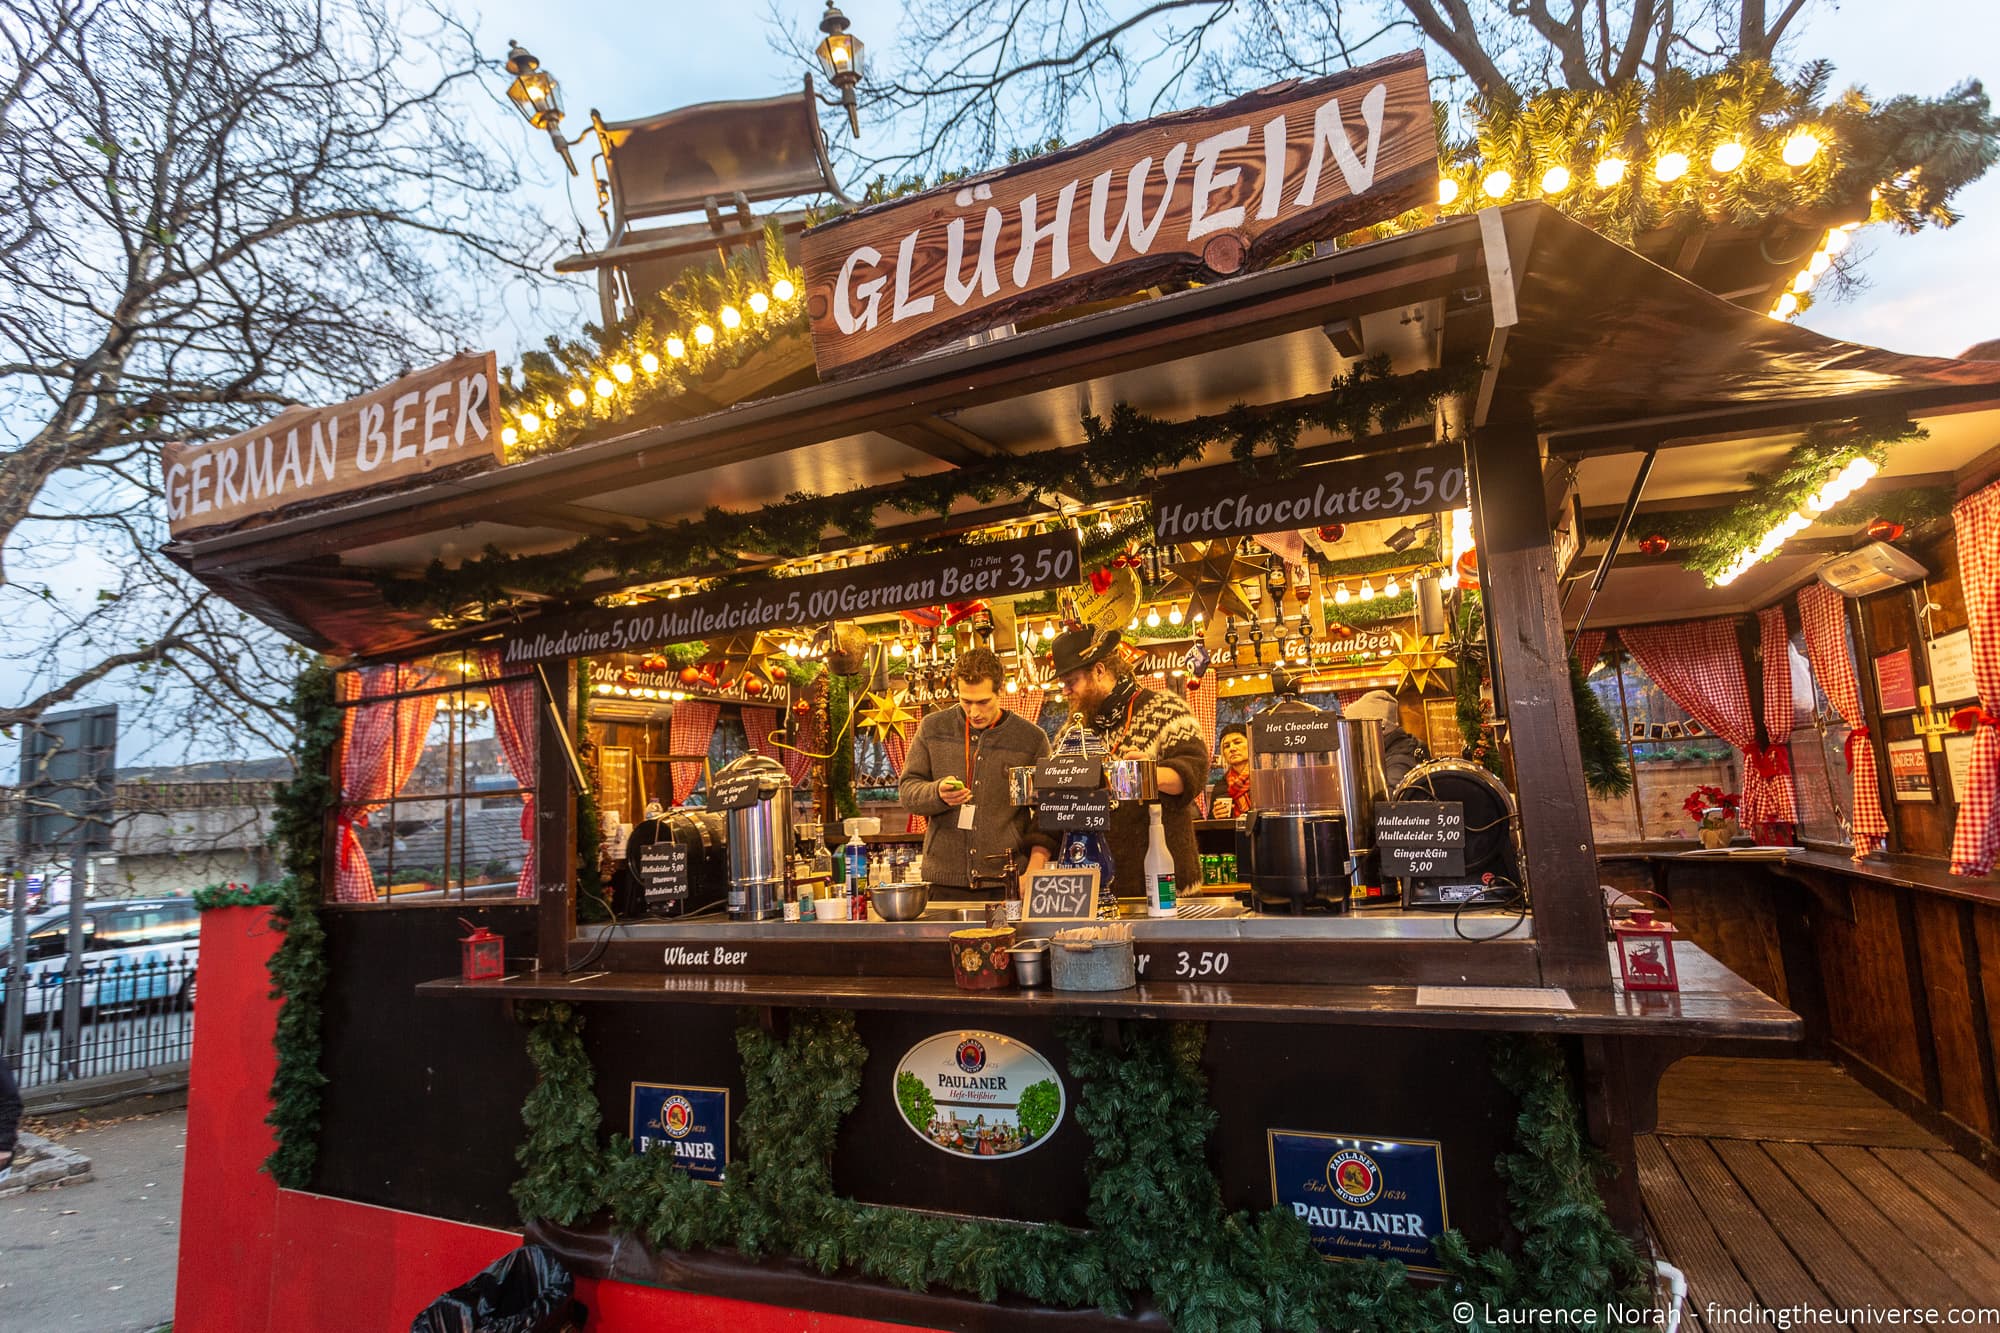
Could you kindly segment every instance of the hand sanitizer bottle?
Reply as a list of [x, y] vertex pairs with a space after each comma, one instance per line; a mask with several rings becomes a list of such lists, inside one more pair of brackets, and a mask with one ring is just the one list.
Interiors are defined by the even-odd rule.
[[1158, 804], [1148, 806], [1149, 816], [1148, 844], [1144, 859], [1144, 874], [1146, 887], [1148, 916], [1171, 917], [1176, 915], [1176, 893], [1174, 864], [1166, 842], [1161, 810]]

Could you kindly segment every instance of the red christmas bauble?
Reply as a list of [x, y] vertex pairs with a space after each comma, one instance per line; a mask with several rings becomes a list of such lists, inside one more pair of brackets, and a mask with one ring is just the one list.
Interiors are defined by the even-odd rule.
[[1872, 540], [1891, 542], [1899, 540], [1904, 534], [1906, 529], [1904, 524], [1889, 519], [1877, 517], [1866, 526], [1866, 533]]
[[1322, 541], [1329, 543], [1335, 543], [1340, 541], [1344, 535], [1344, 524], [1332, 524], [1318, 527], [1318, 535]]
[[780, 666], [773, 666], [770, 671], [771, 680], [775, 683], [782, 683], [789, 677], [786, 669]]
[[691, 685], [699, 683], [702, 678], [699, 668], [695, 664], [682, 667], [678, 673], [680, 681], [684, 684]]
[[763, 681], [755, 677], [746, 677], [743, 683], [744, 692], [751, 697], [761, 696], [765, 689], [765, 685]]
[[1657, 556], [1665, 554], [1670, 548], [1671, 544], [1666, 536], [1657, 532], [1652, 532], [1640, 539], [1639, 546], [1641, 552], [1649, 556]]
[[1479, 586], [1479, 569], [1476, 550], [1468, 549], [1461, 554], [1458, 561], [1457, 570], [1461, 586], [1469, 590], [1477, 590]]
[[810, 713], [812, 705], [808, 699], [800, 698], [793, 703], [791, 709], [794, 715], [804, 717]]

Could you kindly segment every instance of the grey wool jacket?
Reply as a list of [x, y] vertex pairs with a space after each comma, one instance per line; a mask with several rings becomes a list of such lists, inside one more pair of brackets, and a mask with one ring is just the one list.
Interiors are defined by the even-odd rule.
[[[925, 716], [908, 749], [899, 789], [902, 807], [929, 820], [923, 851], [924, 878], [934, 885], [963, 888], [970, 884], [969, 847], [984, 855], [1015, 851], [1017, 869], [1024, 869], [1030, 845], [1050, 846], [1052, 842], [1031, 830], [1031, 811], [1010, 802], [1006, 769], [1036, 763], [1049, 755], [1049, 739], [1038, 726], [1009, 711], [988, 729], [970, 729], [963, 708], [955, 706]], [[958, 809], [947, 805], [940, 796], [940, 782], [949, 775], [967, 783], [973, 792], [974, 824], [970, 832], [959, 827]], [[997, 859], [985, 863], [996, 874], [1003, 863]], [[971, 744], [972, 772], [967, 771], [967, 743]]]

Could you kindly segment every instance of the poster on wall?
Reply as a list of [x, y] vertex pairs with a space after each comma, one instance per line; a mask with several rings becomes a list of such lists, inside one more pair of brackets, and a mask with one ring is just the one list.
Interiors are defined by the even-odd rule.
[[630, 808], [630, 777], [633, 765], [633, 753], [630, 747], [605, 746], [600, 749], [599, 759], [600, 789], [597, 799], [600, 813], [607, 815], [615, 814], [619, 824], [635, 823], [635, 811]]
[[1976, 737], [1970, 734], [1944, 737], [1942, 742], [1950, 786], [1950, 798], [1956, 802], [1963, 802], [1970, 777]]
[[1969, 628], [1932, 638], [1928, 643], [1929, 672], [1934, 703], [1941, 704], [1974, 700], [1977, 695]]
[[1440, 1145], [1437, 1141], [1354, 1137], [1286, 1130], [1267, 1130], [1273, 1205], [1290, 1208], [1309, 1228], [1314, 1249], [1326, 1259], [1398, 1259], [1414, 1271], [1443, 1272], [1434, 1242], [1449, 1226]]
[[1887, 747], [1894, 797], [1898, 802], [1928, 802], [1936, 800], [1925, 742], [1920, 739], [1889, 741]]
[[636, 1152], [662, 1151], [671, 1153], [675, 1166], [696, 1180], [719, 1186], [724, 1182], [729, 1153], [729, 1094], [726, 1088], [635, 1082], [631, 1085], [631, 1108], [627, 1129]]
[[984, 1030], [952, 1030], [934, 1034], [913, 1045], [896, 1065], [894, 1092], [899, 1113], [910, 1130], [934, 1148], [958, 1156], [995, 1160], [1021, 1155], [1043, 1144], [1062, 1122], [1067, 1100], [1059, 1071], [1040, 1052], [1016, 1039]]
[[1454, 756], [1460, 753], [1465, 743], [1458, 721], [1456, 698], [1424, 699], [1423, 710], [1427, 734], [1426, 743], [1433, 756]]
[[1918, 706], [1911, 651], [1906, 648], [1874, 657], [1874, 667], [1880, 710], [1885, 714], [1912, 711]]

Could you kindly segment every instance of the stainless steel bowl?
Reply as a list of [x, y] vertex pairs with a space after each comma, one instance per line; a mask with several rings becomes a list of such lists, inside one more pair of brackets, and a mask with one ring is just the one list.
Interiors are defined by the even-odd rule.
[[899, 922], [915, 920], [922, 915], [929, 903], [930, 887], [927, 883], [902, 883], [871, 888], [870, 895], [873, 910], [885, 920]]

